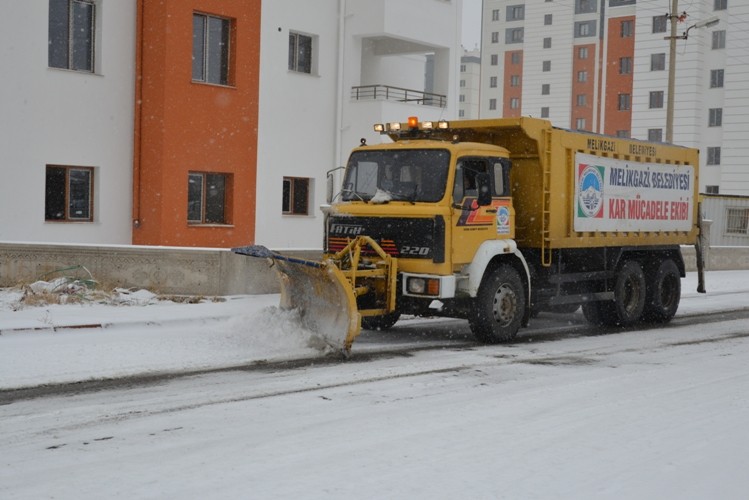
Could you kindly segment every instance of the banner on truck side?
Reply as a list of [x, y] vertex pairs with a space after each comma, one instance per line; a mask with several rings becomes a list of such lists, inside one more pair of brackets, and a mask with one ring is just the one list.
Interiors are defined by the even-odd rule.
[[643, 163], [576, 153], [575, 164], [574, 231], [634, 232], [641, 231], [690, 231], [693, 222], [692, 218], [694, 203], [694, 168], [690, 165], [673, 165], [650, 163]]

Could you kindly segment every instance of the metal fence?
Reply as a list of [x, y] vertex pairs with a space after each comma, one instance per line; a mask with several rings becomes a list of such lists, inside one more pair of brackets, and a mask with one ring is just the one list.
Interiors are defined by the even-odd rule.
[[365, 85], [361, 86], [352, 87], [351, 96], [352, 100], [385, 100], [412, 103], [445, 108], [447, 104], [446, 96], [422, 91], [384, 85]]

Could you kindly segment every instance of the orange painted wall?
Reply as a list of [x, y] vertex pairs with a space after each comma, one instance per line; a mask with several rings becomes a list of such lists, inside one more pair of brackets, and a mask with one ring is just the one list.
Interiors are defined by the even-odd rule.
[[[502, 117], [520, 117], [522, 108], [523, 61], [523, 51], [507, 51], [504, 55], [504, 76], [503, 103]], [[511, 78], [513, 75], [520, 76], [520, 85], [513, 87], [511, 84]], [[511, 106], [511, 99], [517, 98], [519, 103], [518, 107], [514, 109]], [[519, 62], [514, 64], [512, 62], [512, 54], [518, 54]]]
[[[604, 133], [615, 136], [618, 130], [631, 130], [631, 108], [625, 111], [618, 109], [619, 94], [629, 94], [632, 102], [633, 79], [634, 67], [630, 74], [619, 74], [619, 60], [623, 57], [630, 57], [634, 66], [634, 45], [635, 39], [634, 30], [635, 16], [630, 16], [610, 18], [608, 22], [608, 31], [606, 63], [606, 75]], [[633, 26], [631, 36], [621, 37], [621, 25], [622, 21], [631, 21]]]
[[[137, 61], [133, 220], [133, 243], [149, 245], [228, 247], [253, 243], [255, 235], [255, 218], [261, 0], [140, 0], [138, 6], [138, 24]], [[194, 11], [233, 19], [233, 33], [230, 43], [232, 81], [229, 87], [192, 82], [192, 32]], [[227, 225], [191, 225], [187, 223], [188, 172], [222, 173], [231, 175], [232, 188], [227, 190]]]
[[[593, 131], [594, 92], [596, 77], [595, 71], [596, 65], [596, 44], [582, 44], [573, 46], [573, 59], [571, 109], [571, 118], [570, 129], [576, 129], [577, 119], [581, 118], [585, 119], [585, 126], [584, 130]], [[577, 95], [586, 95], [586, 104], [583, 106], [577, 106]], [[587, 80], [583, 82], [578, 81], [578, 72], [585, 71], [587, 75]], [[587, 49], [587, 57], [580, 59], [580, 49]]]

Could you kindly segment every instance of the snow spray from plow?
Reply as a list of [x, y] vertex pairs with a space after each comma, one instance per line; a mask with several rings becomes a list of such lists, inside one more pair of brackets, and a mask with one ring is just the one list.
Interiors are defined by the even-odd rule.
[[[351, 240], [345, 248], [320, 262], [287, 256], [270, 250], [260, 245], [232, 248], [234, 253], [268, 260], [277, 273], [280, 282], [281, 296], [279, 308], [286, 310], [298, 310], [304, 327], [313, 332], [333, 348], [348, 355], [354, 340], [361, 331], [361, 317], [387, 314], [395, 310], [395, 298], [397, 267], [396, 259], [390, 257], [374, 240], [364, 235]], [[359, 297], [368, 305], [366, 309], [358, 307]]]

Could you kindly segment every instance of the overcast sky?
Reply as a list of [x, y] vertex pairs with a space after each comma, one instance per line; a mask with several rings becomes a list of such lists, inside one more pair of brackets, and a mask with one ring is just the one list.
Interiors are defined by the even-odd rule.
[[463, 0], [463, 11], [462, 34], [462, 44], [468, 51], [480, 45], [481, 25], [481, 14], [482, 0]]

